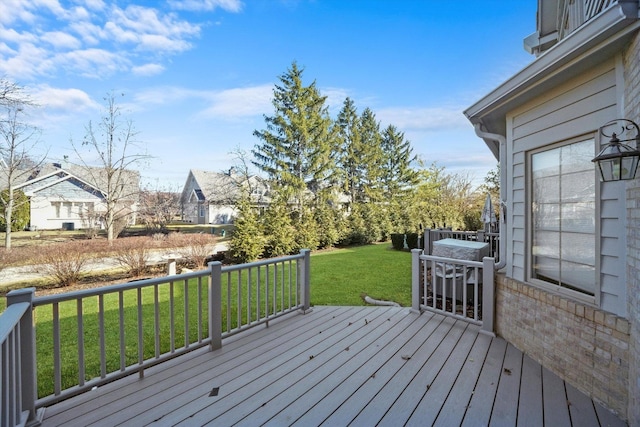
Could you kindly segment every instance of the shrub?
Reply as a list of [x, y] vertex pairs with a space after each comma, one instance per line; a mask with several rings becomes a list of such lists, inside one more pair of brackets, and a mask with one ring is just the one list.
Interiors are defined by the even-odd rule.
[[145, 237], [127, 237], [129, 238], [116, 239], [113, 243], [114, 259], [133, 276], [138, 276], [146, 272], [150, 254], [150, 250], [153, 246], [153, 240]]
[[178, 251], [181, 256], [185, 258], [187, 262], [191, 263], [197, 267], [201, 267], [204, 266], [206, 261], [212, 253], [217, 239], [212, 235], [201, 233], [195, 234], [181, 234], [180, 239], [176, 238], [171, 239], [174, 241], [181, 240], [183, 242], [179, 242], [181, 247]]
[[82, 270], [87, 264], [91, 257], [91, 253], [87, 251], [85, 243], [80, 241], [72, 241], [68, 242], [41, 246], [39, 252], [38, 261], [34, 268], [37, 272], [45, 275], [52, 279], [57, 286], [68, 286], [76, 283], [82, 278]]
[[409, 249], [413, 249], [418, 248], [418, 233], [406, 233], [406, 239], [407, 245]]
[[403, 250], [404, 246], [404, 234], [396, 233], [390, 235], [391, 238], [392, 246], [395, 250]]

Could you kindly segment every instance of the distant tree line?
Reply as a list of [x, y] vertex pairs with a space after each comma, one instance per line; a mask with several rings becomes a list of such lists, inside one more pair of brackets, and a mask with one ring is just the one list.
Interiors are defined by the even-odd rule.
[[246, 262], [262, 256], [271, 257], [294, 253], [303, 248], [317, 249], [340, 245], [365, 244], [388, 240], [391, 233], [417, 232], [422, 223], [425, 227], [481, 228], [480, 214], [485, 192], [475, 191], [468, 176], [447, 173], [434, 163], [427, 167], [414, 153], [410, 143], [396, 126], [390, 124], [383, 130], [370, 107], [359, 113], [353, 100], [346, 98], [336, 118], [331, 119], [325, 97], [319, 92], [315, 81], [308, 85], [303, 84], [303, 70], [294, 62], [273, 89], [273, 115], [264, 115], [265, 129], [253, 131], [259, 142], [254, 146], [252, 162], [271, 182], [271, 204], [260, 214], [252, 205], [250, 195], [246, 193], [238, 205], [238, 215], [229, 250], [236, 260]]

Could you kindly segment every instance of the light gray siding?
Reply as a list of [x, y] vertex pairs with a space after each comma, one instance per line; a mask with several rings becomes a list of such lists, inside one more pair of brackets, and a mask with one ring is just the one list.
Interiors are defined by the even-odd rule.
[[[508, 164], [506, 170], [510, 184], [507, 211], [509, 228], [507, 232], [507, 253], [513, 253], [507, 264], [507, 274], [517, 280], [527, 281], [527, 224], [529, 213], [527, 209], [527, 155], [531, 150], [574, 138], [595, 138], [598, 146], [597, 132], [598, 127], [618, 116], [619, 107], [618, 103], [619, 93], [616, 84], [616, 59], [610, 59], [573, 78], [548, 93], [533, 100], [507, 116], [508, 147], [507, 152]], [[624, 193], [620, 183], [600, 184], [600, 201], [595, 209], [601, 213], [599, 249], [600, 255], [596, 265], [600, 268], [600, 292], [596, 294], [595, 301], [602, 309], [624, 316], [626, 312], [625, 304], [626, 296], [624, 277], [624, 261], [617, 255], [625, 253]]]

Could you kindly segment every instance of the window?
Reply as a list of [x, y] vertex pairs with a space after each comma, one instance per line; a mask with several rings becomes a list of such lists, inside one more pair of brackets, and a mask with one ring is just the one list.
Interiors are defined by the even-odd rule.
[[531, 225], [530, 276], [532, 280], [554, 285], [561, 289], [569, 289], [593, 296], [596, 289], [596, 224], [595, 220], [596, 180], [596, 170], [591, 160], [594, 156], [594, 139], [572, 143], [532, 153], [530, 157], [530, 167], [531, 185], [530, 189]]
[[205, 206], [201, 204], [199, 207], [199, 216], [201, 217], [205, 217]]

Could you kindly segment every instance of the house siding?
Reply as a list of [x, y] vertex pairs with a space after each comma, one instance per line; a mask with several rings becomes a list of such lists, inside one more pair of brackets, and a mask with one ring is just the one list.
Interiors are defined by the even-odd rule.
[[[628, 392], [629, 400], [628, 416], [630, 425], [640, 425], [640, 178], [635, 179], [626, 185], [626, 209], [627, 225], [626, 231], [627, 245], [626, 269], [628, 303], [628, 317], [630, 321], [630, 351], [629, 388]], [[640, 35], [636, 35], [625, 51], [623, 57], [625, 86], [624, 91], [624, 117], [640, 124], [640, 65], [638, 59], [640, 55]]]
[[[597, 133], [597, 127], [618, 116], [618, 99], [616, 58], [610, 58], [553, 90], [535, 99], [507, 116], [509, 142], [507, 152], [510, 165], [507, 170], [512, 176], [507, 180], [511, 184], [508, 210], [509, 220], [507, 253], [514, 254], [507, 264], [507, 273], [509, 277], [523, 282], [527, 280], [526, 226], [527, 222], [527, 180], [526, 159], [529, 151], [540, 147], [575, 138], [593, 138]], [[600, 202], [596, 209], [601, 213], [599, 246], [600, 288], [594, 298], [594, 303], [604, 310], [622, 316], [626, 316], [626, 289], [623, 285], [624, 258], [618, 255], [625, 252], [624, 220], [620, 214], [624, 209], [624, 194], [617, 183], [607, 183], [600, 186]]]

